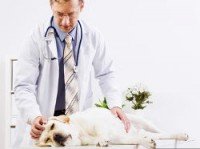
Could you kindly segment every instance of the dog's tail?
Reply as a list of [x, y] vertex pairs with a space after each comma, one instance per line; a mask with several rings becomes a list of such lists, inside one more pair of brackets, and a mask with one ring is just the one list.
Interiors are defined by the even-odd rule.
[[137, 128], [138, 129], [143, 129], [147, 131], [149, 131], [155, 133], [161, 133], [162, 131], [160, 130], [153, 124], [147, 120], [141, 117], [135, 115], [129, 114], [127, 114], [127, 116], [131, 122], [133, 126]]

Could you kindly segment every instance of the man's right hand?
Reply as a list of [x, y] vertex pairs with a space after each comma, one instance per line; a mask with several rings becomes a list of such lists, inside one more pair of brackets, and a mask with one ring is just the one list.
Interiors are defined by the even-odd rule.
[[44, 129], [44, 126], [43, 125], [47, 123], [47, 122], [46, 118], [42, 116], [39, 116], [35, 118], [31, 126], [31, 130], [30, 134], [32, 139], [38, 139], [39, 138], [41, 134]]

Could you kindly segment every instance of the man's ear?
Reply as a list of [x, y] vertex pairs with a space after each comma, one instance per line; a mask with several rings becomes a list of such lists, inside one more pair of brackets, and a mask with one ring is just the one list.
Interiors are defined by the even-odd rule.
[[80, 11], [82, 11], [84, 7], [84, 0], [80, 0]]
[[68, 115], [61, 115], [59, 116], [55, 116], [50, 118], [50, 120], [55, 120], [65, 123], [69, 123], [70, 119]]

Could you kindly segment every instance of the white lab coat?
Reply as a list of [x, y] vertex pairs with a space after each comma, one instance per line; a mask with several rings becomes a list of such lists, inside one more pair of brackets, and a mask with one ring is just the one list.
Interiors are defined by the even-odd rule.
[[[29, 136], [30, 130], [27, 123], [31, 123], [35, 117], [42, 115], [48, 118], [48, 117], [53, 116], [56, 100], [58, 88], [58, 82], [59, 70], [58, 59], [54, 60], [46, 59], [47, 58], [57, 57], [57, 51], [55, 38], [54, 34], [53, 29], [49, 30], [46, 37], [44, 37], [46, 31], [48, 26], [50, 25], [49, 19], [47, 22], [39, 25], [35, 28], [31, 34], [27, 38], [23, 47], [19, 58], [18, 69], [15, 81], [15, 97], [16, 103], [20, 113], [20, 118], [18, 122], [17, 129], [17, 139], [15, 143], [15, 148], [24, 140], [31, 137]], [[111, 108], [115, 106], [121, 107], [122, 103], [120, 92], [119, 92], [113, 67], [113, 62], [108, 54], [104, 40], [98, 30], [86, 24], [85, 22], [81, 21], [82, 26], [83, 30], [83, 35], [82, 42], [80, 50], [78, 68], [78, 80], [80, 91], [79, 98], [80, 96], [80, 111], [84, 110], [92, 106], [93, 100], [92, 98], [93, 94], [91, 86], [91, 78], [92, 68], [94, 68], [95, 76], [99, 80], [99, 84], [105, 97], [107, 97], [109, 107]]]

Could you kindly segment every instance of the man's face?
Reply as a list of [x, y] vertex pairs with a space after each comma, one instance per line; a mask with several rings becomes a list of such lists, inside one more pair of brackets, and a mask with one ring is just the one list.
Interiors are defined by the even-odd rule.
[[53, 13], [53, 17], [54, 15], [55, 22], [58, 26], [63, 32], [69, 32], [74, 28], [77, 23], [77, 21], [79, 17], [81, 10], [82, 12], [83, 6], [83, 2], [79, 0], [70, 0], [66, 2], [53, 2], [53, 4], [51, 6]]

